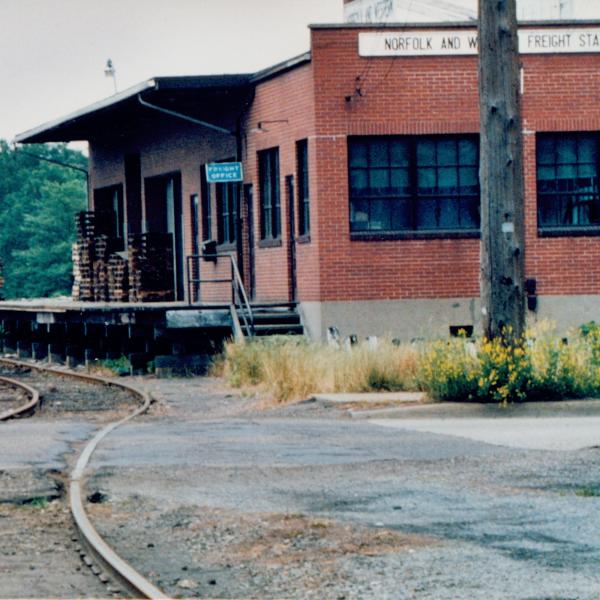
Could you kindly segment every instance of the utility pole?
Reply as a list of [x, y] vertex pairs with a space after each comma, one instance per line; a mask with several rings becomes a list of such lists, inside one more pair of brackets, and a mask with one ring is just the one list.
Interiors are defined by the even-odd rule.
[[479, 84], [481, 132], [480, 143], [481, 221], [481, 296], [484, 333], [489, 339], [507, 334], [506, 328], [510, 327], [515, 338], [523, 336], [525, 316], [524, 273], [524, 192], [522, 126], [520, 110], [520, 70], [515, 0], [479, 0]]

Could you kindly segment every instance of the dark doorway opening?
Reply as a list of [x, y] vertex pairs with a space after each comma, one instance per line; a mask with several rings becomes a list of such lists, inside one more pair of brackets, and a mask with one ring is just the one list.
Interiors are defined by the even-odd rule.
[[123, 195], [123, 186], [119, 184], [95, 189], [94, 192], [94, 211], [97, 215], [97, 233], [106, 235], [113, 239], [113, 250], [118, 251], [125, 250], [125, 240], [126, 236], [124, 218]]
[[145, 179], [145, 232], [152, 233], [168, 233], [172, 235], [174, 266], [174, 287], [176, 300], [184, 300], [185, 279], [183, 238], [183, 220], [181, 190], [181, 173], [172, 173]]

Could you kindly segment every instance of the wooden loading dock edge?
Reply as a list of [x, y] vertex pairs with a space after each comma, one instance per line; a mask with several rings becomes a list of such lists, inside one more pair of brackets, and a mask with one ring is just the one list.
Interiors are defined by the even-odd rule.
[[159, 376], [181, 373], [204, 373], [212, 356], [220, 351], [224, 341], [235, 334], [235, 325], [229, 304], [191, 305], [182, 302], [146, 303], [108, 303], [78, 302], [67, 299], [0, 301], [0, 323], [2, 327], [2, 349], [5, 354], [16, 355], [20, 358], [32, 358], [74, 367], [79, 364], [89, 365], [98, 360], [128, 358], [133, 374], [143, 374], [152, 362]]

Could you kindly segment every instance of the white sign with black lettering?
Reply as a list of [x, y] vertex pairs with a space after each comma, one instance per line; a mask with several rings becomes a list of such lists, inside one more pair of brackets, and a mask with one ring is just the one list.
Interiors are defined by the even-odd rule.
[[[463, 30], [423, 31], [418, 30], [399, 32], [386, 31], [372, 32], [359, 33], [359, 55], [364, 57], [375, 56], [415, 56], [474, 55], [478, 53], [478, 39], [477, 30]], [[521, 54], [576, 53], [600, 53], [600, 28], [554, 28], [552, 29], [524, 29], [519, 31], [519, 46]]]

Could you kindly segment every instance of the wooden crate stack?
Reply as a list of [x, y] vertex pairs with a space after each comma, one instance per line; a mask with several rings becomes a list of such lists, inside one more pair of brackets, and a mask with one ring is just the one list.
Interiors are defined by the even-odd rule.
[[172, 234], [160, 233], [133, 234], [129, 236], [127, 259], [124, 253], [117, 251], [122, 250], [122, 241], [107, 235], [106, 224], [111, 220], [101, 213], [83, 212], [76, 215], [77, 240], [73, 247], [73, 299], [81, 301], [114, 302], [146, 302], [171, 301], [175, 300], [174, 283], [173, 242]]
[[119, 254], [113, 254], [109, 257], [108, 264], [108, 293], [109, 301], [114, 302], [128, 302], [129, 298], [129, 288], [128, 261]]
[[128, 245], [129, 253], [129, 301], [134, 302], [150, 302], [171, 301], [175, 300], [174, 283], [173, 256], [173, 239], [171, 233], [147, 233], [129, 235]]
[[73, 274], [74, 279], [72, 293], [73, 299], [77, 301], [90, 301], [94, 299], [93, 286], [94, 275], [93, 272], [94, 248], [93, 239], [95, 232], [95, 216], [93, 212], [80, 212], [75, 216], [77, 240], [72, 246]]
[[107, 302], [109, 298], [108, 295], [108, 257], [109, 241], [108, 236], [103, 235], [95, 236], [93, 241], [94, 249], [93, 276], [93, 299], [97, 302]]

